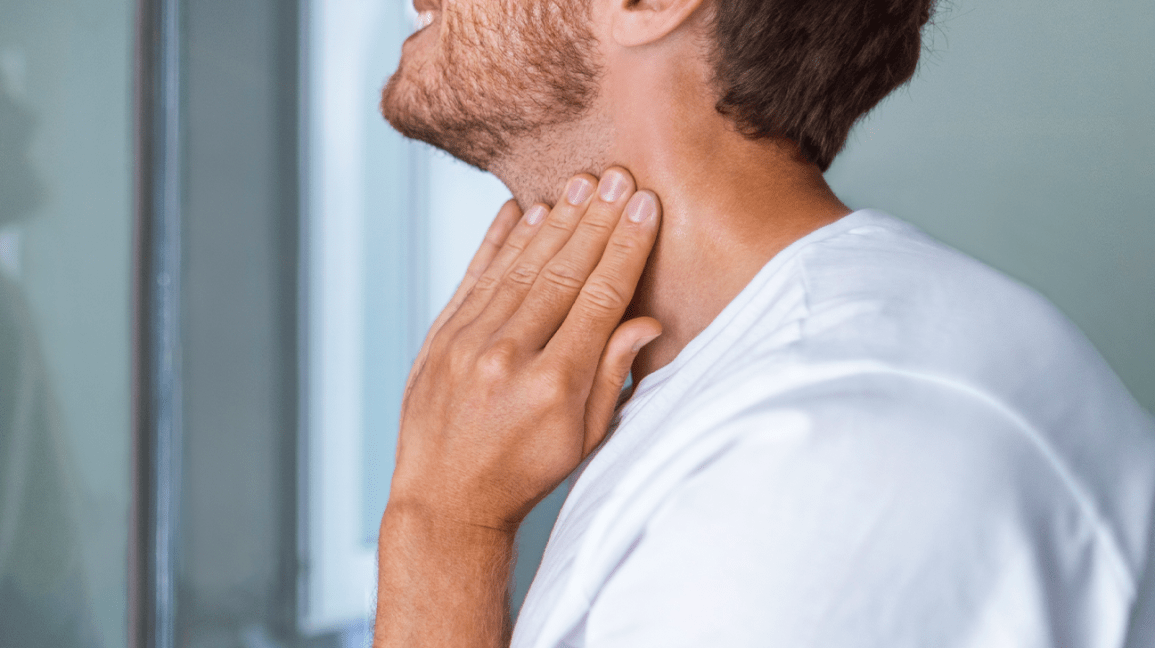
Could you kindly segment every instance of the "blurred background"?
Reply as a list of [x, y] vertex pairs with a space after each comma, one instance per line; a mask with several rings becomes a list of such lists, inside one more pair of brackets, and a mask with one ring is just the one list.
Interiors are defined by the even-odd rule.
[[[450, 295], [492, 216], [509, 194], [495, 179], [395, 135], [376, 114], [377, 96], [412, 28], [413, 9], [401, 0], [4, 0], [0, 4], [0, 646], [243, 648], [364, 645], [372, 623], [375, 534], [388, 495], [401, 387], [425, 329]], [[1081, 327], [1148, 411], [1155, 409], [1155, 45], [1155, 6], [1147, 0], [950, 0], [926, 34], [926, 51], [917, 78], [860, 123], [827, 177], [845, 203], [888, 211], [1040, 290]], [[536, 509], [522, 530], [514, 602], [519, 607], [564, 494], [564, 486]]]

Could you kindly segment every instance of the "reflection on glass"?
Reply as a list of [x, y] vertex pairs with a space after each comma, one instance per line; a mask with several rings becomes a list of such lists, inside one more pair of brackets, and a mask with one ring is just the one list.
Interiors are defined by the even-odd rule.
[[[28, 157], [34, 125], [33, 115], [11, 95], [11, 82], [0, 75], [0, 421], [0, 638], [14, 646], [95, 646], [82, 595], [85, 589], [75, 520], [76, 492], [68, 471], [67, 445], [61, 437], [39, 341], [24, 293], [17, 281], [20, 270], [20, 224], [42, 203], [43, 189]], [[8, 68], [17, 66], [13, 54], [8, 54]]]
[[131, 226], [129, 168], [131, 4], [123, 0], [101, 0], [89, 3], [6, 0], [0, 7], [0, 647], [104, 648], [126, 644], [129, 409], [129, 247]]

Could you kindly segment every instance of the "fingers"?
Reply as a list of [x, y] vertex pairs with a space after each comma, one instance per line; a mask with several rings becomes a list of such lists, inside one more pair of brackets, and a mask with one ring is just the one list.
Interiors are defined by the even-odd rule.
[[644, 317], [634, 319], [620, 325], [610, 338], [605, 348], [595, 374], [586, 408], [586, 423], [582, 457], [586, 456], [603, 441], [612, 418], [621, 391], [630, 372], [632, 364], [640, 349], [660, 335], [662, 331], [661, 325], [654, 318]]
[[567, 186], [563, 198], [548, 215], [540, 230], [526, 248], [506, 269], [485, 310], [486, 324], [482, 326], [490, 333], [505, 325], [538, 280], [543, 267], [561, 251], [577, 230], [587, 227], [585, 223], [598, 200], [595, 194], [595, 188], [600, 190], [605, 180], [600, 183], [592, 176], [581, 174], [573, 178]]
[[499, 254], [511, 233], [522, 217], [522, 213], [515, 200], [509, 199], [501, 208], [487, 231], [482, 243], [469, 265], [459, 286], [434, 325], [435, 330], [439, 322], [451, 315], [455, 312], [474, 285]]
[[455, 295], [456, 307], [447, 317], [456, 320], [459, 325], [465, 325], [474, 319], [488, 304], [493, 294], [499, 287], [508, 268], [523, 252], [541, 228], [543, 220], [549, 209], [543, 205], [538, 204], [533, 206], [517, 221], [504, 241], [485, 267], [475, 269], [472, 263], [466, 278]]
[[603, 254], [635, 189], [633, 178], [623, 169], [614, 168], [606, 171], [598, 185], [598, 190], [571, 236], [560, 250], [549, 259], [534, 259], [533, 263], [542, 263], [531, 288], [527, 286], [516, 297], [517, 311], [508, 316], [505, 331], [527, 349], [538, 350], [546, 344], [562, 323]]
[[648, 191], [639, 191], [633, 195], [626, 206], [624, 217], [619, 220], [594, 270], [584, 282], [572, 307], [546, 347], [546, 354], [561, 361], [565, 359], [598, 357], [611, 335], [618, 326], [632, 297], [656, 239], [660, 217], [660, 206], [656, 195]]
[[410, 372], [405, 391], [407, 393], [428, 352], [430, 341], [449, 318], [457, 311], [465, 297], [481, 275], [491, 264], [522, 217], [522, 213], [516, 202], [512, 199], [503, 204], [487, 231], [482, 243], [469, 265], [462, 281], [446, 306], [433, 323], [414, 362], [414, 370]]

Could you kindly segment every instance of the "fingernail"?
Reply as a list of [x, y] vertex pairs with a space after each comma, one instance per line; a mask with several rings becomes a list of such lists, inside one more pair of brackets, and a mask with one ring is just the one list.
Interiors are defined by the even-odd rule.
[[625, 193], [628, 188], [628, 184], [626, 178], [621, 172], [615, 171], [610, 171], [603, 176], [599, 184], [599, 197], [604, 201], [610, 203], [614, 202], [620, 198]]
[[547, 210], [542, 205], [534, 205], [525, 213], [524, 217], [528, 225], [535, 225], [542, 221], [547, 214]]
[[642, 223], [652, 218], [657, 213], [657, 207], [654, 199], [647, 191], [643, 191], [634, 194], [627, 205], [626, 210], [627, 216], [631, 222], [638, 223]]
[[593, 191], [593, 186], [591, 182], [585, 178], [577, 177], [570, 181], [567, 191], [567, 201], [572, 205], [577, 206], [582, 204], [589, 198]]

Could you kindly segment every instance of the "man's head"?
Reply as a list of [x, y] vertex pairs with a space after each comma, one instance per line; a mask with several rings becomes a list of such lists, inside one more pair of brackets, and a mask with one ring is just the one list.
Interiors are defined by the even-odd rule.
[[[564, 130], [618, 122], [614, 111], [637, 110], [637, 101], [622, 101], [608, 80], [632, 71], [618, 69], [659, 55], [708, 69], [696, 91], [715, 116], [724, 116], [732, 129], [751, 139], [780, 139], [794, 142], [808, 161], [825, 170], [843, 145], [854, 122], [913, 75], [921, 48], [920, 32], [931, 16], [935, 0], [441, 0], [417, 0], [417, 7], [434, 22], [407, 41], [401, 65], [383, 92], [382, 113], [404, 135], [431, 143], [480, 168], [492, 170], [526, 142], [547, 139], [565, 142]], [[618, 161], [570, 151], [563, 145], [550, 148], [580, 164]], [[694, 31], [679, 48], [662, 45]], [[655, 98], [655, 103], [675, 95], [672, 89]], [[562, 171], [601, 171], [580, 166]], [[552, 160], [536, 160], [546, 167]]]

